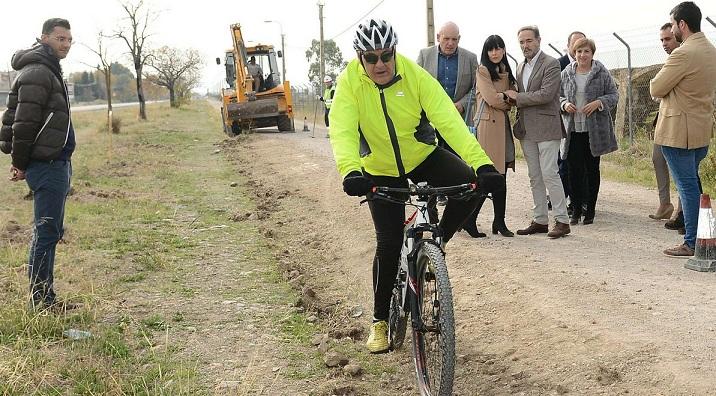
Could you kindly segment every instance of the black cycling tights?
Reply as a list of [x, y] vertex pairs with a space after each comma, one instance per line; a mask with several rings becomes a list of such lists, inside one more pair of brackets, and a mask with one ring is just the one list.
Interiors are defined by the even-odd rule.
[[[368, 202], [376, 233], [377, 245], [373, 264], [374, 320], [387, 320], [392, 289], [398, 271], [405, 217], [405, 205], [376, 200]], [[367, 175], [379, 186], [407, 187], [407, 178], [415, 183], [426, 181], [431, 187], [441, 187], [476, 182], [475, 171], [457, 156], [438, 146], [420, 165], [406, 175], [406, 178]], [[439, 225], [443, 231], [445, 243], [449, 240], [476, 206], [477, 198], [466, 201], [449, 200], [446, 206]]]

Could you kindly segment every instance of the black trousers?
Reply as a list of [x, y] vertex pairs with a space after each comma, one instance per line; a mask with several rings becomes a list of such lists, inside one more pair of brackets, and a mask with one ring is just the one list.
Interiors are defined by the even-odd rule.
[[324, 118], [325, 126], [328, 127], [329, 127], [329, 114], [330, 110], [329, 109], [325, 109], [324, 114]]
[[[391, 293], [399, 266], [399, 259], [402, 245], [405, 216], [405, 205], [379, 201], [370, 201], [369, 206], [376, 233], [376, 250], [373, 262], [374, 318], [378, 320], [387, 320]], [[420, 165], [406, 175], [406, 178], [367, 175], [379, 186], [407, 187], [407, 177], [416, 183], [424, 181], [434, 187], [451, 186], [465, 183], [476, 182], [475, 171], [457, 156], [438, 146]], [[477, 203], [477, 197], [468, 201], [449, 200], [446, 206], [439, 225], [444, 234], [444, 241], [448, 241], [474, 209]]]
[[585, 132], [581, 133], [571, 132], [569, 148], [567, 159], [569, 167], [569, 179], [571, 187], [571, 200], [573, 207], [573, 216], [578, 216], [582, 214], [582, 204], [586, 202], [587, 210], [586, 216], [593, 217], [594, 215], [600, 184], [600, 157], [591, 155], [589, 140], [589, 134]]
[[[493, 224], [497, 224], [504, 223], [504, 221], [506, 210], [506, 200], [507, 188], [503, 189], [503, 190], [492, 193], [493, 212], [494, 214]], [[467, 221], [471, 221], [475, 223], [483, 205], [487, 198], [485, 195], [481, 195], [478, 200], [476, 208], [470, 216], [469, 216]], [[507, 175], [506, 173], [502, 175], [506, 180]]]

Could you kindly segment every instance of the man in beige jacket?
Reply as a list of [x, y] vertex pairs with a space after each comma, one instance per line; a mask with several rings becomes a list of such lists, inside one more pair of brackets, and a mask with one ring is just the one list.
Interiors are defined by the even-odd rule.
[[698, 171], [700, 162], [707, 154], [713, 124], [712, 120], [714, 92], [716, 88], [716, 49], [699, 29], [702, 16], [699, 7], [688, 0], [677, 5], [670, 13], [673, 33], [677, 41], [682, 41], [682, 45], [671, 53], [662, 68], [650, 83], [650, 92], [653, 97], [660, 98], [659, 115], [655, 132], [655, 143], [661, 145], [663, 153], [677, 187], [683, 211], [686, 232], [683, 243], [675, 247], [664, 250], [665, 254], [671, 256], [693, 256], [696, 238], [699, 203]]

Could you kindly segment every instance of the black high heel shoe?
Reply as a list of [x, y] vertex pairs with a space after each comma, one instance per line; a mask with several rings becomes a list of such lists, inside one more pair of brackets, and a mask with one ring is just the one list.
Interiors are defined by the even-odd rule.
[[470, 222], [463, 225], [462, 229], [466, 231], [471, 237], [476, 238], [483, 238], [487, 236], [486, 234], [479, 231], [475, 223], [474, 222]]
[[493, 222], [492, 227], [492, 233], [497, 235], [498, 231], [502, 236], [507, 237], [514, 237], [514, 233], [507, 228], [505, 223], [504, 222]]

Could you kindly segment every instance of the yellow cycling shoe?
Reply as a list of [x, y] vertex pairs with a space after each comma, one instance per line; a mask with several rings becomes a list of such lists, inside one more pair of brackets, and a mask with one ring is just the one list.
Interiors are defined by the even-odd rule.
[[383, 353], [388, 352], [389, 348], [388, 333], [388, 325], [386, 321], [379, 321], [371, 324], [370, 334], [366, 343], [367, 348], [370, 353]]

